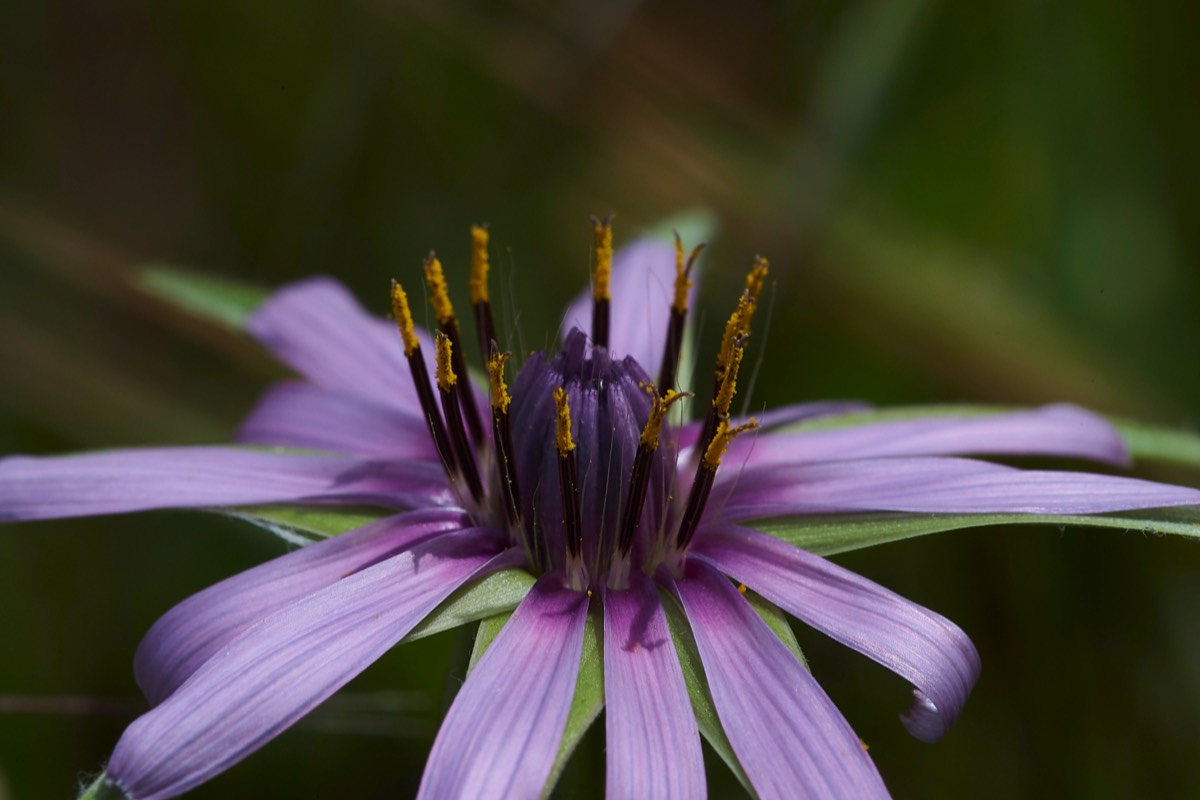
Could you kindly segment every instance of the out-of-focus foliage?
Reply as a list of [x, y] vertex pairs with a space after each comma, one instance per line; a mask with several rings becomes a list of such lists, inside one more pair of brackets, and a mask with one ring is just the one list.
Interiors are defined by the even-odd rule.
[[[587, 280], [588, 213], [617, 212], [618, 237], [686, 208], [711, 208], [723, 230], [707, 261], [699, 353], [708, 352], [753, 253], [772, 257], [774, 285], [753, 406], [829, 396], [864, 397], [880, 403], [946, 401], [1028, 403], [1067, 400], [1157, 423], [1193, 427], [1200, 409], [1200, 270], [1200, 52], [1194, 45], [1200, 10], [1185, 3], [899, 2], [602, 3], [296, 2], [44, 2], [0, 5], [0, 452], [227, 440], [263, 385], [285, 373], [239, 335], [168, 303], [137, 279], [145, 263], [161, 262], [265, 287], [316, 272], [334, 273], [383, 314], [389, 277], [415, 278], [423, 254], [435, 246], [456, 286], [464, 288], [471, 222], [491, 223], [499, 317], [515, 351], [551, 344], [561, 304]], [[978, 643], [985, 672], [958, 727], [936, 747], [909, 740], [894, 716], [907, 705], [906, 686], [885, 671], [803, 629], [796, 632], [815, 673], [864, 739], [898, 797], [1177, 796], [1200, 792], [1200, 732], [1200, 550], [1184, 541], [1043, 526], [962, 532], [838, 556], [843, 563], [955, 619]], [[141, 633], [173, 603], [219, 578], [281, 552], [282, 544], [242, 522], [206, 514], [157, 514], [1, 528], [0, 797], [66, 796], [80, 772], [98, 769], [126, 721], [141, 708], [129, 661]], [[404, 796], [414, 789], [436, 725], [465, 668], [471, 633], [438, 635], [400, 648], [352, 685], [351, 692], [195, 796]], [[592, 729], [563, 775], [562, 796], [597, 795], [604, 736]], [[714, 797], [739, 786], [714, 756]], [[1156, 468], [1143, 474], [1195, 483], [1196, 474]]]

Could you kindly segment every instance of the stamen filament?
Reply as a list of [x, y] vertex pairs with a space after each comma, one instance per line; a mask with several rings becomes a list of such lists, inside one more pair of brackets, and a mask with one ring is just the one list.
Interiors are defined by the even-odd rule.
[[412, 316], [406, 294], [400, 284], [393, 279], [391, 293], [394, 314], [405, 344], [406, 355], [422, 411], [426, 419], [436, 450], [449, 478], [453, 480], [457, 470], [456, 460], [442, 418], [435, 401], [425, 361], [414, 328]]
[[514, 451], [509, 414], [511, 399], [504, 378], [505, 365], [510, 355], [506, 353], [494, 352], [489, 360], [488, 369], [491, 387], [491, 399], [493, 434], [500, 492], [510, 530], [520, 533], [522, 529], [520, 522], [520, 494], [517, 474], [513, 457]]
[[653, 395], [648, 419], [643, 429], [636, 453], [629, 484], [629, 490], [623, 512], [617, 550], [618, 557], [627, 556], [631, 550], [634, 537], [639, 526], [650, 480], [652, 460], [659, 444], [664, 417], [671, 405], [689, 394], [668, 390], [665, 395]]
[[692, 282], [690, 277], [692, 269], [707, 243], [701, 243], [695, 247], [685, 261], [682, 240], [676, 231], [675, 237], [676, 271], [673, 301], [671, 307], [666, 340], [659, 375], [658, 385], [663, 392], [673, 388], [676, 382], [688, 309], [688, 295]]
[[472, 257], [470, 279], [471, 301], [475, 321], [481, 356], [486, 367], [490, 362], [493, 343], [496, 339], [495, 325], [489, 297], [488, 278], [490, 267], [488, 252], [488, 231], [485, 225], [476, 225], [471, 228], [472, 246]]
[[727, 420], [722, 419], [718, 424], [712, 440], [706, 447], [687, 499], [676, 538], [676, 548], [681, 552], [686, 550], [695, 534], [713, 486], [715, 475], [729, 443], [734, 438], [742, 433], [759, 427], [757, 420], [753, 419], [744, 424], [731, 428]]
[[457, 377], [453, 368], [453, 347], [449, 337], [439, 332], [436, 342], [437, 346], [436, 374], [444, 413], [452, 444], [458, 461], [459, 471], [473, 500], [478, 504], [483, 498], [483, 489], [474, 455], [468, 440], [459, 403], [459, 393], [456, 389]]
[[576, 460], [574, 452], [575, 446], [570, 430], [571, 422], [568, 395], [563, 387], [557, 387], [554, 391], [554, 399], [556, 407], [556, 432], [555, 441], [559, 459], [559, 471], [565, 540], [568, 562], [580, 562], [582, 553], [582, 522], [579, 496]]
[[[458, 326], [441, 262], [432, 251], [423, 263], [427, 285], [430, 292], [430, 302], [438, 319], [440, 332], [450, 340], [454, 373], [467, 375]], [[471, 441], [483, 442], [482, 423], [470, 389], [469, 381], [465, 380], [456, 384], [455, 392], [459, 395], [460, 413], [464, 416], [471, 433]]]
[[609, 337], [611, 290], [610, 286], [613, 254], [611, 214], [602, 220], [592, 216], [594, 244], [593, 295], [594, 300], [592, 334], [592, 339], [595, 346], [608, 347]]

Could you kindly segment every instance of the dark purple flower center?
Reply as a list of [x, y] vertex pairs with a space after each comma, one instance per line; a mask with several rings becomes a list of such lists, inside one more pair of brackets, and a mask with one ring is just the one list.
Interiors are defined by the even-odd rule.
[[461, 338], [439, 261], [431, 254], [425, 265], [427, 282], [437, 317], [437, 397], [429, 380], [404, 290], [393, 285], [393, 303], [420, 400], [438, 454], [463, 503], [480, 525], [503, 527], [526, 552], [531, 571], [561, 573], [568, 587], [582, 591], [605, 584], [623, 588], [633, 568], [651, 575], [662, 566], [677, 571], [697, 528], [726, 445], [736, 435], [756, 423], [731, 428], [728, 413], [750, 324], [767, 265], [758, 258], [736, 309], [725, 328], [705, 424], [688, 465], [696, 472], [685, 500], [676, 485], [677, 434], [663, 422], [668, 409], [681, 395], [673, 391], [686, 316], [689, 275], [699, 247], [686, 262], [676, 239], [676, 287], [657, 386], [633, 356], [615, 357], [608, 349], [612, 247], [610, 222], [596, 220], [593, 324], [590, 338], [577, 328], [570, 331], [557, 355], [534, 354], [520, 370], [510, 395], [504, 382], [505, 355], [497, 352], [487, 289], [486, 230], [473, 229], [472, 308], [491, 381], [491, 437], [487, 436], [464, 374]]

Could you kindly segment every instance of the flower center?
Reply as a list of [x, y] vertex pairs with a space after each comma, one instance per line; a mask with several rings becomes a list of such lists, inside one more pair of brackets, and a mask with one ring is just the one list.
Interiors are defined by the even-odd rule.
[[[532, 572], [561, 572], [568, 587], [583, 591], [602, 584], [624, 587], [633, 568], [652, 575], [659, 567], [678, 570], [702, 517], [724, 450], [733, 437], [758, 425], [752, 420], [739, 426], [730, 424], [730, 407], [752, 318], [768, 267], [757, 258], [736, 309], [725, 327], [708, 413], [690, 457], [679, 463], [679, 432], [664, 422], [671, 406], [686, 395], [674, 390], [685, 322], [691, 270], [703, 244], [687, 258], [676, 236], [676, 282], [657, 387], [635, 358], [611, 353], [608, 347], [612, 237], [610, 220], [593, 220], [595, 253], [592, 338], [576, 328], [568, 333], [560, 351], [552, 357], [536, 352], [521, 369], [510, 393], [504, 379], [508, 353], [499, 353], [487, 287], [487, 230], [472, 228], [471, 302], [489, 379], [491, 430], [489, 439], [466, 379], [459, 329], [440, 262], [432, 253], [425, 261], [426, 282], [438, 321], [435, 396], [403, 288], [393, 281], [393, 306], [424, 415], [440, 459], [463, 504], [479, 524], [505, 528], [525, 550]], [[681, 466], [695, 473], [683, 504], [676, 501]]]

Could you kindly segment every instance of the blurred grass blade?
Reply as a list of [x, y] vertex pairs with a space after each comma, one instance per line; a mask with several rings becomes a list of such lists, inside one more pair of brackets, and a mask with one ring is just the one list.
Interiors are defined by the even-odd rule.
[[1031, 524], [1109, 528], [1132, 532], [1180, 535], [1200, 539], [1200, 507], [1179, 507], [1098, 515], [1039, 515], [1023, 514], [911, 515], [884, 513], [819, 516], [771, 520], [750, 524], [755, 528], [813, 553], [826, 556], [929, 534], [961, 529], [1000, 525]]
[[269, 294], [268, 290], [229, 279], [216, 277], [164, 264], [149, 264], [141, 268], [136, 277], [136, 285], [147, 292], [182, 308], [208, 321], [232, 330], [243, 330], [247, 320]]

